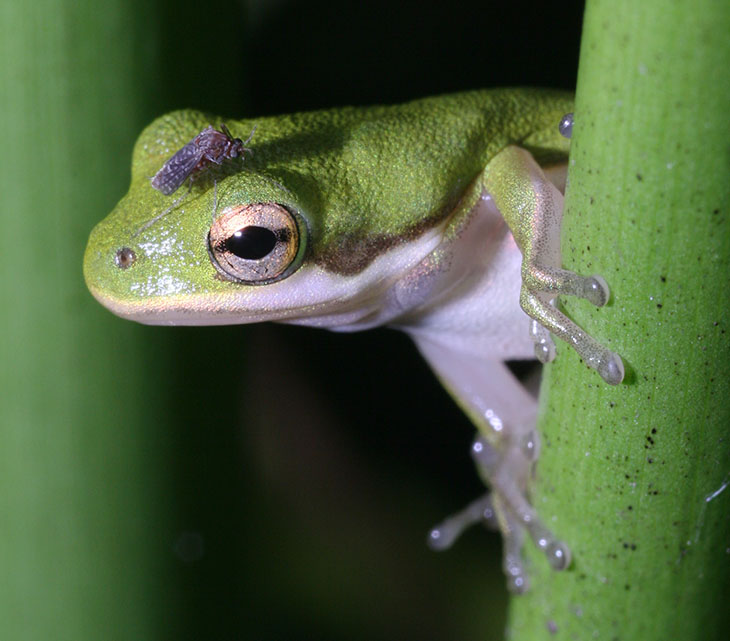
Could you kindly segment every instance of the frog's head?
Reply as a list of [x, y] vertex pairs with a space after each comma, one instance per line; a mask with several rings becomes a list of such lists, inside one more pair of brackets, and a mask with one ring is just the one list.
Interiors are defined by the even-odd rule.
[[[338, 163], [327, 157], [326, 147], [314, 153], [310, 142], [298, 155], [279, 140], [266, 139], [273, 129], [261, 121], [251, 146], [254, 153], [238, 165], [230, 160], [168, 197], [153, 189], [149, 180], [166, 160], [212, 121], [202, 113], [186, 111], [173, 113], [153, 123], [140, 137], [134, 153], [131, 189], [110, 215], [93, 229], [84, 258], [84, 273], [88, 287], [97, 300], [117, 315], [148, 324], [228, 324], [276, 320], [345, 327], [363, 326], [382, 318], [382, 300], [396, 279], [423, 259], [440, 241], [439, 225], [398, 221], [387, 223], [361, 213], [368, 205], [351, 196], [352, 188], [338, 179]], [[252, 130], [254, 122], [231, 125], [237, 135]]]

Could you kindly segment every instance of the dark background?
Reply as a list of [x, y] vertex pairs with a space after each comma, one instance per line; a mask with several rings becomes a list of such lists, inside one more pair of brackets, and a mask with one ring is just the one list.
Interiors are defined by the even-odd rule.
[[[467, 454], [474, 430], [448, 398], [406, 337], [386, 329], [350, 335], [286, 326], [263, 326], [159, 329], [161, 340], [175, 343], [177, 359], [165, 383], [187, 418], [176, 432], [179, 532], [175, 549], [175, 573], [189, 619], [184, 625], [185, 639], [496, 639], [502, 636], [506, 602], [498, 536], [478, 529], [468, 533], [451, 552], [436, 555], [424, 546], [428, 528], [483, 492]], [[249, 117], [351, 104], [391, 103], [428, 95], [481, 87], [525, 85], [574, 88], [583, 3], [381, 2], [354, 3], [277, 1], [242, 4], [215, 1], [161, 5], [159, 20], [162, 63], [155, 115], [174, 108], [193, 107], [230, 117]]]

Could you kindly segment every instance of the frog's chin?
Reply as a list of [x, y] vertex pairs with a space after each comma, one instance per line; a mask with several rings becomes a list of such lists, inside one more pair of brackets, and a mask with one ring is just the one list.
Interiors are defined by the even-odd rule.
[[150, 296], [138, 299], [117, 297], [94, 287], [91, 283], [87, 283], [89, 290], [99, 303], [120, 318], [148, 325], [225, 325], [257, 322], [261, 320], [271, 320], [263, 314], [249, 313], [239, 310], [222, 309], [216, 296], [202, 295]]
[[322, 298], [315, 304], [302, 304], [286, 298], [277, 300], [271, 296], [263, 295], [261, 288], [257, 288], [247, 296], [236, 296], [216, 294], [190, 294], [170, 296], [148, 297], [140, 300], [115, 298], [90, 286], [90, 290], [99, 303], [119, 317], [148, 325], [179, 326], [227, 325], [244, 324], [272, 321], [329, 328], [344, 331], [353, 331], [375, 326], [381, 324], [383, 307], [380, 297]]

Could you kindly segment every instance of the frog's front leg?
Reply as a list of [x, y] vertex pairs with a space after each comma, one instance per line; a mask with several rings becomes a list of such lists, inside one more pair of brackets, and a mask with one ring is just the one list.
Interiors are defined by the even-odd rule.
[[554, 357], [554, 348], [549, 334], [557, 336], [573, 347], [589, 366], [595, 369], [607, 383], [616, 385], [624, 378], [624, 368], [620, 357], [600, 344], [553, 306], [557, 295], [571, 295], [581, 297], [598, 306], [606, 305], [610, 291], [601, 276], [585, 277], [561, 268], [560, 236], [563, 196], [547, 178], [527, 150], [510, 145], [491, 160], [484, 172], [484, 186], [509, 226], [523, 255], [520, 303], [525, 312], [534, 320], [532, 332], [537, 358], [546, 363]]

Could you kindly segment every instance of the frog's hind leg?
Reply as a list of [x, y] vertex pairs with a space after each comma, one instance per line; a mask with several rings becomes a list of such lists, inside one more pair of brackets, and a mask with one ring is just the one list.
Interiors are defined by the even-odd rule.
[[509, 451], [502, 457], [480, 436], [475, 439], [472, 449], [472, 456], [481, 474], [494, 491], [486, 494], [471, 503], [433, 528], [428, 535], [429, 546], [437, 551], [447, 549], [471, 525], [481, 523], [491, 529], [498, 529], [503, 535], [503, 569], [507, 577], [508, 589], [516, 594], [528, 590], [528, 581], [522, 558], [522, 549], [526, 530], [535, 544], [544, 553], [553, 570], [562, 570], [570, 565], [570, 552], [568, 546], [556, 538], [542, 522], [518, 486], [519, 479], [513, 478], [511, 467], [505, 459], [513, 455]]
[[551, 360], [555, 353], [550, 334], [557, 336], [572, 346], [590, 367], [595, 368], [608, 384], [620, 384], [624, 374], [623, 364], [619, 356], [599, 343], [559, 311], [553, 303], [558, 295], [569, 295], [583, 298], [597, 306], [604, 306], [609, 298], [609, 291], [604, 279], [597, 275], [585, 277], [562, 268], [560, 241], [563, 201], [563, 195], [546, 177], [528, 151], [510, 145], [491, 160], [484, 173], [484, 186], [507, 222], [523, 255], [520, 303], [525, 312], [540, 325], [533, 324], [532, 333], [537, 358], [543, 362]]
[[480, 434], [473, 443], [471, 453], [480, 474], [492, 491], [469, 505], [431, 530], [427, 541], [433, 549], [446, 549], [469, 526], [480, 522], [501, 532], [504, 538], [503, 565], [508, 578], [508, 587], [515, 592], [525, 591], [527, 583], [521, 552], [525, 531], [543, 552], [554, 569], [563, 569], [569, 565], [570, 554], [566, 545], [558, 540], [544, 525], [528, 501], [528, 491], [539, 452], [539, 438], [535, 429], [536, 402], [501, 361], [486, 360], [476, 353], [457, 352], [423, 335], [412, 334], [421, 352], [428, 361], [444, 385], [479, 429]]
[[556, 538], [544, 524], [526, 498], [524, 488], [530, 479], [515, 477], [513, 470], [518, 466], [526, 470], [528, 477], [530, 472], [525, 467], [525, 462], [531, 462], [537, 449], [535, 445], [537, 434], [533, 433], [530, 437], [508, 449], [501, 455], [481, 436], [476, 437], [472, 447], [472, 456], [480, 473], [496, 494], [493, 505], [500, 529], [505, 537], [505, 570], [510, 565], [507, 556], [511, 551], [506, 544], [513, 531], [525, 529], [535, 544], [545, 555], [552, 568], [561, 571], [570, 565], [570, 552], [566, 544]]

